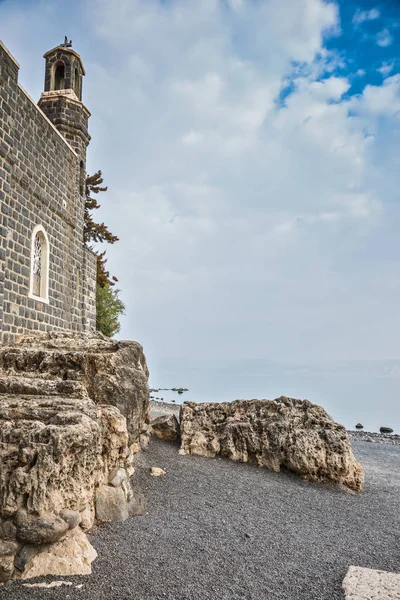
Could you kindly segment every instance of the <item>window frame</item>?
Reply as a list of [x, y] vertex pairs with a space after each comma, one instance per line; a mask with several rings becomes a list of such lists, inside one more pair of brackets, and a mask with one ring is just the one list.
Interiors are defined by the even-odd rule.
[[[28, 297], [34, 300], [47, 304], [49, 304], [49, 264], [50, 248], [49, 239], [46, 231], [42, 225], [36, 225], [32, 232], [31, 239], [30, 268], [30, 280]], [[41, 295], [38, 296], [33, 293], [34, 279], [34, 275], [33, 271], [34, 265], [34, 255], [35, 239], [39, 233], [43, 235], [44, 243], [42, 243], [41, 280]]]

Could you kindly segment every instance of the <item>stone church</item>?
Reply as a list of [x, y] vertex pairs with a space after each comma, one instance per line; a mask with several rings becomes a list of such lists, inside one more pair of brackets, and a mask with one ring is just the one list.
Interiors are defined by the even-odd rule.
[[0, 343], [5, 344], [13, 342], [21, 333], [62, 329], [74, 331], [87, 331], [95, 328], [95, 301], [96, 257], [84, 244], [84, 201], [86, 170], [86, 152], [90, 139], [88, 132], [89, 111], [82, 102], [82, 83], [85, 72], [81, 59], [66, 38], [63, 44], [45, 53], [45, 77], [44, 90], [37, 105], [18, 82], [19, 64], [0, 40]]

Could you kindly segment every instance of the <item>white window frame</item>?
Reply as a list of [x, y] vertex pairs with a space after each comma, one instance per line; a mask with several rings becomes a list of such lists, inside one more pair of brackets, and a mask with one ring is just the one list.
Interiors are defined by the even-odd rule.
[[[41, 225], [37, 225], [32, 232], [31, 241], [31, 250], [30, 273], [30, 284], [28, 296], [30, 298], [43, 303], [49, 304], [49, 298], [48, 294], [49, 290], [49, 262], [50, 248], [48, 236], [43, 226]], [[34, 263], [34, 246], [36, 237], [39, 232], [43, 235], [45, 242], [42, 248], [42, 261], [41, 266], [42, 270], [41, 279], [41, 295], [39, 296], [33, 294], [34, 275], [33, 271]]]

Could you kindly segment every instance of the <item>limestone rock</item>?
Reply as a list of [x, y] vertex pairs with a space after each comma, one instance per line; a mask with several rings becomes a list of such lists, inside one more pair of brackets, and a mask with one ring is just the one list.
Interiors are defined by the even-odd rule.
[[162, 469], [157, 467], [151, 467], [151, 475], [156, 477], [163, 476], [167, 473]]
[[81, 520], [81, 516], [79, 512], [67, 509], [63, 509], [60, 513], [60, 517], [68, 524], [69, 529], [73, 529], [78, 526]]
[[0, 402], [0, 458], [2, 466], [0, 473], [0, 516], [9, 517], [22, 507], [33, 513], [49, 512], [55, 514], [65, 507], [80, 511], [93, 502], [95, 488], [103, 477], [102, 448], [103, 450], [102, 425], [99, 419], [96, 405], [90, 399], [72, 399], [59, 397], [23, 396], [13, 396], [3, 395]]
[[7, 580], [12, 576], [14, 569], [14, 560], [16, 553], [18, 549], [18, 544], [14, 542], [10, 541], [0, 541], [0, 582], [3, 582]]
[[[92, 527], [97, 508], [100, 520], [118, 520], [143, 512], [145, 504], [140, 495], [133, 495], [129, 477], [134, 472], [131, 446], [140, 449], [141, 436], [146, 437], [149, 422], [147, 378], [148, 372], [141, 346], [135, 343], [116, 342], [97, 334], [60, 333], [35, 336], [24, 336], [18, 345], [0, 348], [0, 579], [4, 581], [11, 577], [31, 577], [48, 574], [63, 575], [88, 573], [95, 554], [84, 533]], [[107, 499], [100, 503], [106, 489]]]
[[67, 532], [64, 540], [47, 546], [44, 546], [31, 556], [25, 565], [24, 570], [18, 574], [18, 578], [25, 579], [47, 575], [71, 576], [72, 575], [85, 575], [91, 573], [91, 564], [97, 556], [97, 553], [81, 529], [78, 527]]
[[21, 336], [15, 345], [0, 349], [0, 370], [4, 374], [0, 378], [0, 393], [9, 394], [88, 396], [97, 404], [113, 405], [126, 417], [130, 443], [137, 442], [144, 425], [150, 423], [149, 403], [148, 370], [142, 346], [136, 342], [112, 340], [99, 333], [48, 332], [43, 334]]
[[146, 510], [146, 499], [144, 495], [140, 492], [134, 491], [131, 499], [128, 505], [128, 512], [130, 517], [137, 516], [145, 514]]
[[127, 474], [126, 470], [122, 468], [117, 468], [119, 469], [115, 469], [110, 473], [108, 481], [110, 485], [114, 487], [118, 487], [122, 485], [121, 484], [127, 480]]
[[14, 541], [16, 538], [16, 530], [17, 532], [15, 525], [10, 521], [6, 521], [2, 523], [0, 523], [0, 538], [1, 540], [5, 540]]
[[81, 512], [80, 513], [80, 526], [84, 532], [88, 532], [93, 527], [95, 520], [95, 508], [94, 504], [89, 506], [88, 506]]
[[322, 407], [315, 405], [308, 401], [282, 397], [275, 400], [238, 400], [231, 403], [210, 403], [182, 405], [180, 413], [181, 441], [181, 450], [187, 454], [196, 454], [213, 457], [219, 455], [241, 462], [252, 462], [276, 471], [283, 466], [302, 475], [304, 479], [337, 483], [357, 492], [363, 488], [364, 476], [362, 467], [354, 458], [349, 439], [344, 427], [334, 422]]
[[122, 488], [116, 488], [106, 485], [102, 485], [98, 491], [96, 497], [96, 519], [101, 522], [120, 521], [126, 520], [129, 516], [128, 505], [127, 499]]
[[362, 567], [350, 566], [344, 579], [342, 585], [346, 600], [398, 600], [400, 597], [400, 573], [380, 571]]
[[154, 418], [151, 422], [151, 429], [153, 434], [158, 438], [172, 441], [176, 441], [180, 439], [180, 429], [178, 420], [174, 414], [167, 414]]
[[36, 545], [51, 544], [60, 540], [69, 529], [68, 523], [58, 516], [51, 514], [44, 514], [37, 517], [30, 515], [28, 519], [17, 527], [17, 539], [25, 543]]

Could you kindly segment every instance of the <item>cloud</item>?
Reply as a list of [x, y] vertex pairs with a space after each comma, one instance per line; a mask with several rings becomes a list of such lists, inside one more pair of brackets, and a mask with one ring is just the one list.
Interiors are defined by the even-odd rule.
[[385, 77], [393, 70], [394, 66], [394, 62], [388, 63], [390, 62], [385, 62], [376, 70], [380, 73]]
[[394, 39], [392, 35], [388, 29], [384, 29], [378, 33], [376, 37], [376, 42], [378, 46], [382, 47], [386, 47], [390, 46], [393, 42]]
[[375, 8], [372, 8], [372, 9], [364, 11], [360, 10], [362, 9], [357, 9], [357, 10], [354, 14], [353, 19], [353, 23], [357, 25], [359, 25], [364, 22], [378, 19], [380, 17], [380, 13], [379, 9]]
[[[102, 168], [109, 190], [99, 215], [122, 240], [109, 249], [109, 268], [117, 275], [127, 309], [122, 336], [141, 340], [150, 356], [272, 356], [284, 360], [320, 356], [355, 357], [396, 353], [399, 332], [397, 299], [400, 292], [398, 280], [400, 214], [397, 207], [399, 126], [398, 111], [399, 78], [387, 77], [382, 86], [367, 85], [361, 93], [350, 96], [353, 74], [343, 70], [345, 59], [324, 44], [340, 31], [338, 5], [324, 0], [288, 1], [217, 0], [86, 0], [78, 5], [73, 21], [82, 24], [81, 52], [87, 71], [84, 96], [91, 113], [90, 171]], [[36, 36], [22, 20], [14, 21], [14, 37], [29, 49]], [[29, 20], [46, 30], [60, 18], [56, 7], [46, 22], [41, 12]], [[73, 25], [68, 10], [61, 26]], [[7, 32], [8, 21], [0, 8], [0, 17]], [[36, 75], [41, 86], [42, 64]], [[22, 65], [29, 56], [17, 55]]]

